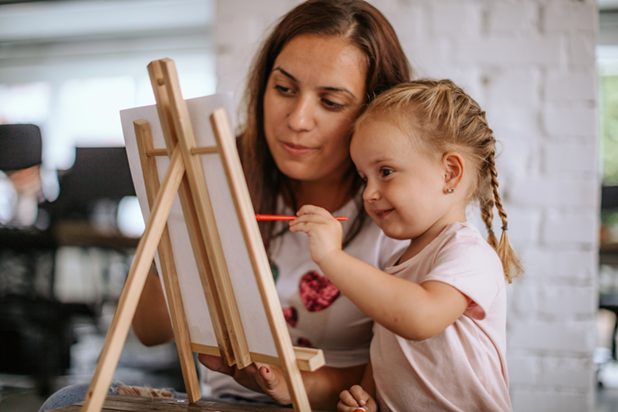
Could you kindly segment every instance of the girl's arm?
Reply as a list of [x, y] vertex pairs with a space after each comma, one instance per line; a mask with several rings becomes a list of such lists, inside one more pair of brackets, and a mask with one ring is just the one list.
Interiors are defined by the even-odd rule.
[[430, 281], [419, 284], [390, 275], [344, 252], [341, 248], [341, 225], [326, 210], [313, 206], [305, 206], [299, 210], [299, 217], [290, 223], [290, 230], [308, 233], [311, 256], [324, 273], [337, 287], [344, 294], [367, 315], [394, 333], [407, 339], [416, 340], [423, 340], [441, 332], [463, 314], [469, 302], [467, 297], [453, 287], [439, 281]]
[[[250, 389], [264, 393], [283, 405], [291, 403], [291, 399], [283, 373], [276, 365], [254, 364], [243, 369], [227, 366], [220, 357], [200, 354], [198, 357], [201, 363], [210, 369], [232, 376], [237, 382]], [[352, 366], [354, 367], [338, 368], [325, 366], [313, 372], [301, 372], [303, 380], [311, 406], [320, 409], [333, 409], [336, 404], [341, 391], [361, 381], [365, 365]]]
[[133, 330], [135, 334], [142, 343], [147, 346], [152, 346], [168, 342], [173, 339], [173, 332], [161, 284], [154, 267], [150, 271], [147, 277], [132, 323]]

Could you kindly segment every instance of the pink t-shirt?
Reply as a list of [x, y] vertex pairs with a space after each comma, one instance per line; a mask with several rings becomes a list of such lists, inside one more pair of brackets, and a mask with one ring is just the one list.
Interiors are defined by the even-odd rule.
[[502, 265], [496, 253], [475, 228], [466, 223], [456, 223], [449, 226], [418, 254], [405, 262], [385, 269], [388, 273], [420, 284], [430, 280], [443, 282], [454, 287], [470, 298], [472, 302], [461, 317], [439, 334], [422, 341], [405, 340], [376, 323], [374, 327], [374, 337], [371, 344], [371, 360], [380, 411], [511, 411], [505, 355], [506, 345], [506, 290]]

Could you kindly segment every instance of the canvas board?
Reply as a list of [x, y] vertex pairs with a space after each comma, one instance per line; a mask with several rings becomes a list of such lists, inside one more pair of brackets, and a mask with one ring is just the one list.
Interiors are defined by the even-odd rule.
[[[217, 227], [248, 346], [250, 352], [277, 357], [277, 351], [254, 271], [241, 229], [221, 158], [219, 153], [199, 154], [213, 208]], [[217, 347], [217, 342], [196, 263], [178, 194], [167, 222], [169, 231], [191, 343]], [[156, 105], [133, 108], [121, 111], [121, 119], [131, 173], [143, 216], [146, 221], [150, 212], [133, 123], [136, 119], [149, 121], [155, 148], [165, 148], [165, 141], [158, 117]], [[230, 94], [215, 94], [186, 101], [198, 147], [211, 147], [217, 144], [208, 118], [215, 109], [224, 107], [231, 119], [233, 100]], [[159, 178], [163, 181], [169, 162], [168, 156], [158, 156], [156, 161]], [[161, 270], [159, 258], [155, 256], [156, 269]], [[265, 286], [274, 289], [274, 281]]]

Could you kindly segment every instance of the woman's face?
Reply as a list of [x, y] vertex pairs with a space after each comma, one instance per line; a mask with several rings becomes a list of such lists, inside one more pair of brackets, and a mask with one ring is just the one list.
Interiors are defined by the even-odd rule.
[[361, 51], [344, 38], [331, 36], [299, 35], [286, 44], [276, 59], [269, 77], [264, 98], [264, 124], [267, 144], [279, 169], [289, 178], [305, 182], [328, 181], [342, 177], [350, 165], [349, 144], [351, 128], [364, 102], [367, 65], [365, 58]]

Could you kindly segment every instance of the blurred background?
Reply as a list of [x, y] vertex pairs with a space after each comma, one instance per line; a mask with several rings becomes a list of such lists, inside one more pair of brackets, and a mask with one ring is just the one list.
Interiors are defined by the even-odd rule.
[[[88, 382], [143, 226], [129, 175], [118, 113], [121, 109], [154, 103], [146, 68], [149, 61], [169, 56], [176, 61], [185, 98], [230, 90], [239, 104], [249, 62], [266, 30], [299, 0], [58, 0], [54, 1], [0, 1], [0, 125], [34, 124], [28, 137], [42, 142], [37, 154], [27, 150], [24, 156], [39, 155], [40, 161], [22, 170], [15, 170], [0, 127], [0, 411], [35, 411], [48, 393], [71, 382]], [[509, 235], [523, 259], [527, 274], [509, 287], [509, 370], [512, 398], [515, 411], [618, 411], [618, 365], [615, 346], [618, 304], [618, 1], [598, 0], [371, 0], [392, 22], [418, 76], [453, 78], [483, 105], [501, 146], [498, 161], [509, 220]], [[130, 383], [183, 388], [173, 345], [145, 349], [130, 335], [115, 378]]]
[[[16, 153], [8, 151], [8, 138], [0, 127], [0, 411], [35, 411], [51, 392], [70, 383], [89, 382], [144, 223], [134, 193], [125, 152], [119, 114], [121, 109], [155, 103], [146, 66], [152, 60], [170, 56], [176, 61], [185, 98], [207, 95], [215, 92], [215, 49], [213, 37], [214, 2], [203, 0], [116, 0], [108, 1], [78, 1], [0, 2], [0, 124], [35, 124], [39, 129], [42, 145], [38, 146], [41, 163], [24, 170], [3, 170], [3, 162], [29, 154], [30, 145]], [[183, 387], [173, 344], [147, 349], [130, 335], [116, 377], [127, 384], [144, 384], [156, 387]]]

